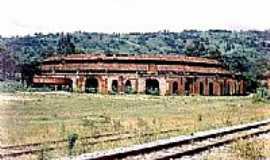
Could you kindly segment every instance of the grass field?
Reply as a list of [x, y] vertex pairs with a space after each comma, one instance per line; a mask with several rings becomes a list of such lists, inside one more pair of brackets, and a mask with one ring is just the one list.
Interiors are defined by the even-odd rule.
[[179, 130], [172, 134], [150, 136], [121, 141], [108, 144], [96, 145], [95, 147], [91, 147], [90, 151], [112, 148], [122, 146], [126, 146], [147, 141], [183, 134], [190, 134], [197, 131], [210, 129], [264, 119], [270, 118], [270, 104], [264, 103], [252, 103], [252, 97], [204, 97], [158, 96], [134, 95], [100, 95], [60, 93], [41, 94], [33, 93], [18, 93], [14, 94], [1, 94], [0, 113], [0, 141], [1, 145], [10, 145], [37, 142], [41, 142], [49, 140], [54, 140], [66, 138], [70, 133], [76, 133], [81, 137], [103, 133], [118, 132], [134, 132], [139, 135], [146, 132], [156, 132], [164, 130], [177, 129]]

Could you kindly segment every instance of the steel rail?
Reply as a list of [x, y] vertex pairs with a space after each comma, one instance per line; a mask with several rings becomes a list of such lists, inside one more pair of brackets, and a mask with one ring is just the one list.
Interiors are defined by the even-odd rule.
[[[173, 138], [161, 140], [144, 144], [136, 145], [130, 147], [124, 148], [120, 148], [106, 151], [90, 153], [91, 154], [83, 154], [79, 156], [72, 158], [80, 160], [93, 160], [116, 159], [121, 159], [134, 156], [146, 154], [153, 152], [156, 152], [161, 150], [192, 143], [196, 141], [202, 141], [211, 138], [215, 138], [220, 136], [224, 136], [230, 134], [246, 131], [254, 129], [268, 125], [270, 125], [270, 119], [262, 121], [251, 123], [218, 129], [207, 131], [199, 132], [195, 134], [187, 136], [181, 136]], [[192, 150], [181, 153], [179, 153], [160, 159], [167, 159], [190, 154], [205, 150], [212, 147], [222, 145], [236, 140], [234, 139], [229, 140], [210, 145], [211, 146], [205, 146], [202, 148], [197, 148], [197, 150]], [[243, 137], [241, 138], [246, 138], [249, 136], [256, 135], [268, 132], [270, 132], [270, 129], [263, 131], [259, 131]], [[70, 158], [71, 157], [64, 157], [63, 160]]]

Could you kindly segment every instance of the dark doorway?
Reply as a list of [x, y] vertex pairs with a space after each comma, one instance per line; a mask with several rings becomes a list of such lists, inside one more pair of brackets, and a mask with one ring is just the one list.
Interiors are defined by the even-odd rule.
[[89, 78], [86, 80], [85, 91], [87, 93], [97, 93], [98, 91], [98, 80], [95, 78]]
[[124, 92], [127, 94], [131, 94], [132, 92], [132, 85], [130, 80], [127, 80], [125, 84]]
[[173, 82], [172, 89], [172, 94], [174, 95], [178, 95], [178, 82], [174, 81], [176, 82]]
[[157, 95], [159, 95], [159, 84], [158, 80], [153, 79], [150, 79], [146, 80], [146, 94]]
[[231, 86], [229, 82], [228, 87], [228, 95], [231, 95]]
[[63, 90], [63, 86], [61, 85], [57, 85], [56, 88], [57, 91], [59, 91]]
[[186, 96], [190, 95], [190, 87], [192, 83], [192, 79], [191, 78], [187, 78], [185, 82], [185, 95], [188, 95]]
[[118, 81], [117, 80], [113, 80], [112, 83], [112, 92], [114, 93], [118, 93]]
[[211, 81], [209, 84], [209, 96], [213, 96], [213, 83]]
[[200, 86], [199, 91], [200, 89], [199, 93], [200, 91], [200, 95], [204, 95], [204, 86], [203, 82], [200, 82], [200, 85], [199, 88]]
[[64, 89], [67, 91], [73, 91], [73, 81], [72, 80], [68, 80], [68, 84], [66, 85], [65, 85]]

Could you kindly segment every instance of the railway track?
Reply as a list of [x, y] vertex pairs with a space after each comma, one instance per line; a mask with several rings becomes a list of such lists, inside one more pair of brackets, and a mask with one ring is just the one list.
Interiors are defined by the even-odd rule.
[[[0, 146], [0, 159], [9, 158], [13, 158], [18, 157], [24, 155], [33, 154], [37, 154], [41, 153], [58, 149], [63, 149], [67, 148], [67, 143], [68, 139], [60, 139], [62, 140], [57, 140], [51, 141], [41, 142], [26, 144], [16, 145]], [[87, 146], [95, 145], [100, 143], [104, 143], [118, 141], [122, 140], [135, 138], [138, 137], [138, 134], [129, 132], [126, 132], [122, 133], [109, 133], [101, 134], [79, 138], [79, 141], [88, 140], [89, 142], [83, 144]], [[179, 131], [181, 129], [174, 129], [170, 130], [166, 130], [158, 132], [144, 133], [139, 136], [149, 136], [157, 134], [161, 135], [163, 134], [175, 132]]]
[[[210, 149], [214, 147], [218, 147], [235, 141], [239, 139], [243, 139], [253, 137], [251, 136], [256, 136], [270, 132], [270, 119], [263, 121], [230, 127], [220, 129], [201, 132], [188, 136], [182, 136], [158, 141], [140, 145], [136, 145], [131, 147], [126, 148], [122, 148], [106, 151], [92, 153], [88, 154], [84, 154], [73, 158], [77, 160], [87, 160], [122, 159], [132, 160], [137, 159], [139, 160], [144, 159], [148, 159], [163, 160], [179, 158], [186, 156], [190, 156], [198, 154], [202, 152]], [[71, 157], [67, 157], [62, 159], [65, 160]]]

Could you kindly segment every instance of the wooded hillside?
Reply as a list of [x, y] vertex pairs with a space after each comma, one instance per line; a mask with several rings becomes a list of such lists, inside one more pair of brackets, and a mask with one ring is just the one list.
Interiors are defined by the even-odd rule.
[[249, 85], [253, 86], [256, 85], [256, 79], [258, 79], [268, 70], [270, 70], [270, 31], [239, 31], [241, 32], [222, 30], [212, 30], [206, 31], [188, 30], [181, 32], [171, 32], [164, 30], [165, 31], [146, 33], [129, 33], [125, 34], [113, 33], [113, 34], [82, 32], [80, 31], [66, 34], [60, 33], [53, 33], [47, 34], [37, 33], [32, 36], [19, 36], [7, 38], [3, 37], [0, 37], [0, 48], [8, 51], [18, 64], [23, 66], [38, 64], [42, 59], [55, 54], [78, 53], [83, 53], [87, 54], [95, 52], [114, 53], [158, 54], [185, 54], [191, 56], [199, 56], [212, 58], [216, 58], [225, 63], [228, 69], [236, 73], [241, 72], [249, 82]]

